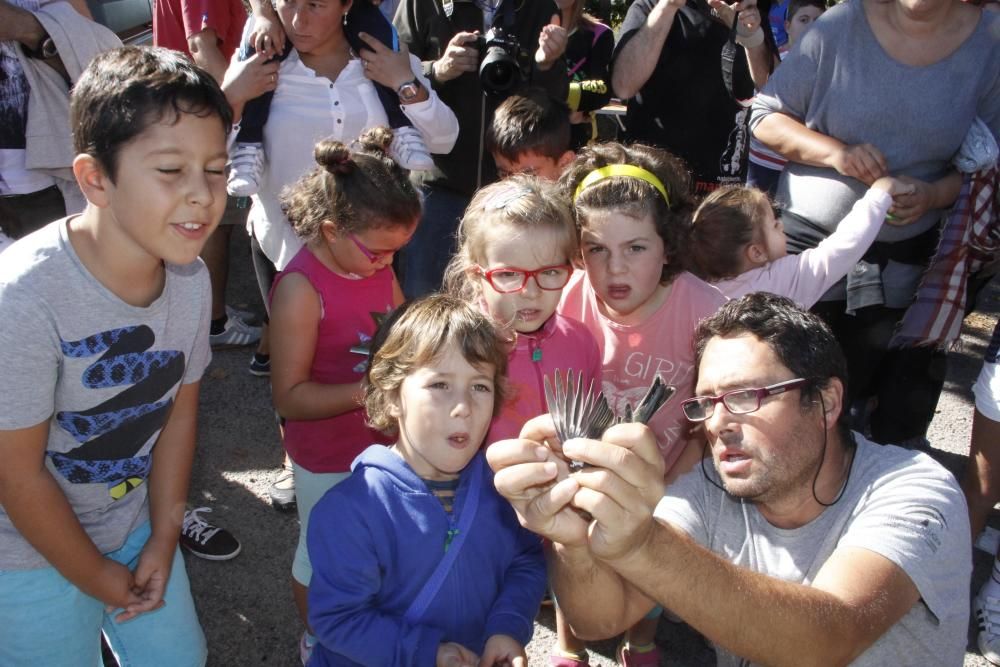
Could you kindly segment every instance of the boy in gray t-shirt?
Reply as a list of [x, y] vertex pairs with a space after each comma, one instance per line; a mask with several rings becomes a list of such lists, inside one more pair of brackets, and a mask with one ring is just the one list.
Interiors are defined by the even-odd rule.
[[197, 256], [222, 215], [225, 204], [226, 133], [232, 121], [230, 108], [214, 79], [180, 55], [164, 49], [125, 47], [97, 55], [74, 86], [70, 110], [76, 153], [73, 172], [89, 203], [82, 214], [55, 222], [9, 247], [0, 266], [0, 368], [6, 391], [0, 414], [0, 664], [99, 665], [101, 628], [116, 652], [149, 665], [203, 665], [207, 650], [177, 545], [194, 451], [199, 380], [210, 359], [207, 331], [211, 297], [207, 272]]

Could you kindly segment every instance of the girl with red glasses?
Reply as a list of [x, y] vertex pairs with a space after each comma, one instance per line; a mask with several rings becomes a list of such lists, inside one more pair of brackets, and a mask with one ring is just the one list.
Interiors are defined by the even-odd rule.
[[592, 381], [599, 387], [601, 362], [596, 341], [584, 325], [555, 313], [564, 288], [573, 272], [572, 260], [577, 254], [577, 237], [569, 207], [561, 198], [555, 185], [532, 176], [517, 175], [479, 190], [466, 210], [458, 231], [459, 248], [445, 274], [445, 289], [478, 306], [500, 324], [510, 337], [509, 396], [493, 422], [485, 443], [517, 437], [526, 420], [548, 412], [543, 396], [543, 376], [571, 370], [583, 376], [584, 387]]

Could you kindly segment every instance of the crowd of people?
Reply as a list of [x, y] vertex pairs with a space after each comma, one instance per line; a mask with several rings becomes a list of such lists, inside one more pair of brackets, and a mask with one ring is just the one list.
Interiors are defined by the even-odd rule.
[[[943, 383], [945, 354], [1000, 248], [1000, 17], [992, 0], [782, 0], [634, 0], [616, 32], [584, 10], [583, 0], [249, 0], [156, 0], [153, 47], [126, 46], [91, 18], [84, 0], [0, 0], [0, 369], [10, 389], [0, 406], [0, 664], [100, 665], [102, 638], [120, 665], [204, 665], [209, 654], [179, 550], [222, 561], [240, 553], [238, 539], [187, 504], [202, 376], [216, 348], [255, 346], [248, 372], [269, 379], [285, 462], [269, 493], [276, 509], [296, 510], [300, 524], [290, 588], [303, 627], [298, 656], [307, 665], [523, 666], [540, 603], [551, 595], [558, 631], [553, 667], [586, 667], [587, 641], [622, 636], [616, 656], [621, 665], [660, 665], [655, 631], [662, 616], [681, 618], [713, 644], [720, 664], [959, 665], [964, 657], [970, 605], [971, 546], [1000, 496], [1000, 324], [979, 377], [969, 468], [961, 484], [927, 454], [926, 433]], [[231, 232], [245, 224], [265, 314], [260, 322], [225, 303]], [[974, 603], [982, 655], [1000, 666], [1000, 559]], [[578, 388], [561, 409], [580, 422], [585, 391], [608, 406], [606, 422], [568, 434], [557, 403], [569, 384]], [[614, 95], [626, 103], [622, 136], [609, 140], [596, 117]], [[653, 383], [666, 384], [667, 402], [652, 414], [636, 409]]]

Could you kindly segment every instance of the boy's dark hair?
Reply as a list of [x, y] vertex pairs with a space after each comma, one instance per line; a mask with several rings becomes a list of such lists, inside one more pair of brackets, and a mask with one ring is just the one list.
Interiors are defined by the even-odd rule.
[[526, 152], [532, 152], [557, 160], [571, 148], [571, 131], [568, 108], [551, 98], [542, 90], [535, 88], [507, 98], [497, 109], [486, 134], [486, 144], [489, 152], [513, 162]]
[[308, 244], [319, 238], [325, 221], [331, 221], [340, 234], [356, 233], [368, 229], [411, 224], [419, 218], [421, 211], [420, 199], [406, 172], [388, 156], [388, 147], [393, 138], [392, 131], [383, 127], [373, 127], [365, 131], [355, 142], [353, 148], [332, 139], [320, 140], [313, 149], [317, 166], [280, 193], [279, 199], [286, 216], [298, 235]]
[[692, 219], [688, 257], [689, 269], [705, 281], [716, 281], [739, 276], [744, 249], [751, 243], [760, 238], [760, 227], [767, 210], [771, 205], [767, 195], [759, 190], [743, 186], [723, 186], [710, 193], [697, 208]]
[[232, 124], [232, 110], [218, 84], [210, 74], [195, 65], [182, 53], [161, 47], [141, 46], [126, 46], [102, 52], [91, 61], [73, 88], [70, 103], [70, 121], [76, 153], [91, 155], [114, 183], [119, 153], [123, 147], [145, 131], [150, 125], [161, 122], [175, 123], [183, 113], [200, 117], [215, 116], [219, 118], [223, 133], [228, 133]]
[[381, 324], [372, 339], [370, 359], [364, 382], [364, 401], [369, 423], [375, 429], [394, 435], [398, 432], [396, 419], [389, 414], [390, 402], [396, 398], [404, 378], [420, 366], [432, 363], [445, 349], [457, 349], [471, 366], [491, 365], [493, 369], [494, 391], [493, 416], [499, 414], [506, 397], [506, 377], [511, 343], [491, 319], [473, 305], [461, 299], [446, 294], [434, 294], [404, 304], [395, 309]]
[[[694, 207], [694, 200], [691, 193], [691, 178], [687, 167], [681, 159], [662, 149], [640, 144], [625, 145], [613, 142], [584, 146], [559, 181], [565, 195], [574, 205], [573, 209], [577, 227], [580, 232], [586, 227], [587, 217], [592, 211], [615, 211], [636, 219], [651, 216], [657, 233], [663, 241], [666, 259], [661, 275], [661, 283], [665, 284], [685, 269], [681, 256], [687, 245], [687, 233]], [[585, 189], [576, 197], [576, 191], [580, 183], [595, 169], [616, 164], [632, 165], [648, 171], [660, 181], [666, 191], [670, 204], [652, 184], [638, 178], [615, 176], [603, 179]]]
[[[726, 303], [714, 315], [701, 321], [695, 333], [695, 369], [697, 374], [707, 343], [714, 337], [731, 338], [749, 334], [768, 345], [781, 362], [796, 377], [812, 381], [801, 392], [801, 404], [808, 405], [817, 402], [817, 390], [827, 387], [831, 378], [840, 379], [847, 397], [847, 365], [842, 349], [826, 323], [816, 315], [800, 308], [788, 298], [764, 292], [756, 292]], [[838, 431], [850, 442], [846, 403], [838, 421]]]
[[785, 13], [785, 21], [791, 21], [797, 12], [804, 7], [814, 7], [819, 9], [823, 12], [825, 12], [827, 8], [826, 0], [789, 0], [789, 3]]

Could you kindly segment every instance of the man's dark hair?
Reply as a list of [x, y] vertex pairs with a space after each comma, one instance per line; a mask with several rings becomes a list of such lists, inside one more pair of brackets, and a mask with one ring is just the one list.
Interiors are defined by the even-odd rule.
[[491, 154], [498, 155], [512, 162], [528, 151], [557, 160], [571, 148], [571, 131], [568, 108], [552, 99], [541, 89], [530, 89], [508, 98], [497, 108], [486, 136], [487, 148]]
[[70, 120], [76, 154], [86, 153], [94, 157], [114, 183], [118, 157], [122, 148], [153, 124], [164, 121], [175, 123], [183, 113], [202, 117], [217, 116], [225, 134], [232, 126], [232, 110], [218, 84], [210, 74], [195, 65], [183, 53], [159, 47], [127, 46], [99, 53], [90, 63], [72, 90], [70, 106]]
[[[756, 292], [728, 302], [713, 315], [701, 321], [695, 335], [696, 359], [694, 368], [699, 369], [702, 357], [709, 340], [715, 337], [729, 338], [749, 334], [767, 344], [779, 359], [794, 375], [812, 381], [802, 391], [802, 403], [811, 404], [818, 400], [818, 389], [827, 387], [831, 378], [838, 378], [843, 385], [845, 401], [847, 389], [847, 366], [841, 347], [825, 322], [817, 316], [800, 308], [791, 299], [764, 292]], [[849, 439], [846, 403], [838, 421], [838, 429], [842, 436]]]

